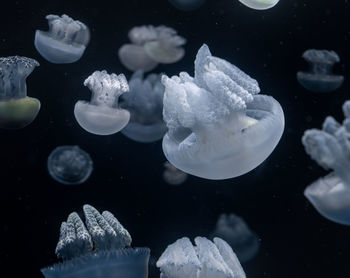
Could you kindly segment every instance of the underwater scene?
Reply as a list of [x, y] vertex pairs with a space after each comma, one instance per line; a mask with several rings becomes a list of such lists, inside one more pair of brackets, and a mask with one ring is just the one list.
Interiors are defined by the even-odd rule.
[[20, 0], [3, 2], [0, 20], [0, 179], [0, 206], [2, 213], [0, 228], [0, 278], [27, 277], [64, 278], [350, 278], [350, 16], [350, 0], [118, 0], [114, 1]]

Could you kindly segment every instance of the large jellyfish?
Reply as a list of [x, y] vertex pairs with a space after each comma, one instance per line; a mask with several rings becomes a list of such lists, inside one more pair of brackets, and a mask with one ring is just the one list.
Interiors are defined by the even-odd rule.
[[90, 38], [90, 33], [88, 27], [83, 23], [73, 19], [66, 15], [59, 16], [55, 15], [50, 15], [46, 16], [49, 26], [49, 31], [46, 32], [37, 30], [35, 34], [35, 39], [34, 43], [37, 50], [45, 59], [52, 63], [62, 64], [75, 62], [81, 58], [85, 50]]
[[232, 248], [235, 252], [240, 262], [244, 263], [252, 259], [257, 253], [259, 249], [259, 239], [257, 235], [250, 229], [244, 220], [240, 217], [234, 214], [221, 214], [217, 222], [216, 227], [213, 233], [212, 232], [212, 237], [219, 237], [226, 241]]
[[205, 0], [169, 0], [170, 3], [175, 7], [180, 10], [186, 11], [190, 11], [198, 8], [203, 4], [205, 3]]
[[185, 52], [182, 46], [186, 43], [185, 39], [177, 35], [177, 32], [172, 28], [162, 25], [156, 27], [152, 25], [136, 27], [131, 29], [128, 35], [132, 44], [125, 44], [120, 48], [118, 53], [121, 63], [127, 68], [132, 71], [140, 70], [149, 71], [155, 68], [160, 63], [168, 64], [176, 62], [183, 58]]
[[118, 98], [124, 93], [129, 91], [129, 87], [126, 79], [123, 74], [117, 75], [113, 73], [109, 74], [105, 71], [96, 71], [84, 81], [84, 85], [88, 87], [92, 91], [92, 95], [90, 103], [83, 101], [78, 101], [75, 106], [74, 111], [75, 118], [82, 128], [91, 133], [99, 135], [108, 135], [113, 134], [121, 130], [128, 124], [130, 117], [130, 113], [126, 110], [118, 107]]
[[13, 56], [8, 57], [1, 57], [0, 60], [0, 128], [13, 129], [22, 128], [30, 124], [36, 117], [40, 109], [41, 105], [39, 99], [28, 97], [27, 92], [26, 79], [39, 64], [36, 60], [25, 57]]
[[299, 71], [297, 74], [297, 78], [300, 84], [306, 89], [313, 92], [330, 92], [335, 90], [339, 88], [343, 83], [344, 77], [340, 75], [334, 75], [332, 72], [333, 65], [338, 62], [340, 62], [340, 59], [337, 53], [333, 51], [323, 50], [318, 50], [312, 49], [304, 52], [302, 56], [310, 65], [310, 71], [308, 72]]
[[322, 130], [315, 129], [307, 130], [302, 138], [302, 142], [305, 147], [306, 153], [322, 167], [327, 170], [332, 169], [333, 171], [324, 177], [317, 180], [306, 188], [304, 193], [306, 197], [313, 205], [320, 214], [326, 218], [334, 222], [346, 225], [350, 225], [350, 101], [346, 101], [343, 106], [343, 110], [345, 118], [342, 124], [338, 123], [333, 117], [327, 117], [323, 124]]
[[195, 242], [196, 246], [193, 246], [191, 242], [188, 238], [185, 237], [178, 240], [174, 243], [168, 246], [157, 262], [157, 267], [160, 268], [161, 274], [161, 278], [241, 278], [245, 278], [246, 276], [238, 259], [230, 246], [223, 240], [219, 238], [214, 238], [214, 243], [204, 237], [199, 237], [195, 238]]
[[251, 78], [235, 66], [222, 59], [212, 56], [207, 46], [203, 45], [198, 52], [195, 63], [195, 78], [191, 77], [185, 72], [171, 78], [163, 75], [162, 79], [165, 89], [163, 115], [168, 127], [168, 131], [163, 139], [163, 151], [169, 162], [179, 169], [187, 173], [207, 179], [228, 179], [247, 173], [263, 162], [271, 153], [279, 141], [284, 129], [284, 114], [280, 105], [272, 96], [258, 95], [260, 91], [257, 81]]
[[163, 174], [163, 178], [165, 182], [171, 185], [178, 185], [182, 184], [187, 180], [188, 176], [188, 174], [180, 170], [175, 167], [170, 163], [167, 160], [164, 164], [164, 169], [165, 167]]
[[83, 150], [77, 146], [61, 146], [54, 149], [51, 153], [48, 158], [47, 165], [49, 173], [53, 179], [61, 183], [66, 184], [80, 184], [85, 182], [90, 176], [92, 172], [93, 168], [93, 163], [90, 155]]
[[238, 1], [250, 8], [257, 10], [264, 10], [269, 9], [275, 6], [279, 1], [280, 0], [240, 0]]
[[122, 100], [121, 107], [129, 111], [131, 115], [129, 123], [126, 126], [121, 132], [126, 136], [131, 139], [138, 142], [147, 143], [156, 141], [162, 139], [167, 130], [165, 123], [162, 116], [163, 105], [164, 87], [161, 82], [161, 75], [153, 74], [148, 75], [144, 80], [142, 71], [137, 71], [132, 76], [129, 82], [130, 91], [128, 94], [124, 94], [121, 98]]
[[66, 222], [62, 222], [60, 232], [59, 241], [56, 248], [56, 254], [58, 258], [64, 260], [62, 262], [40, 270], [46, 278], [148, 278], [148, 263], [150, 252], [149, 248], [130, 248], [131, 238], [128, 232], [110, 212], [105, 211], [101, 214], [93, 207], [89, 205], [84, 205], [85, 225], [79, 216], [76, 212], [70, 214]]

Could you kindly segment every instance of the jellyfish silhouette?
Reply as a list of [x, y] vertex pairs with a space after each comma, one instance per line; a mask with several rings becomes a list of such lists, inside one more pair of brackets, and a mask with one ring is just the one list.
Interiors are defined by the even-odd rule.
[[101, 214], [93, 207], [89, 205], [84, 205], [83, 209], [84, 211], [86, 227], [76, 211], [70, 214], [66, 222], [62, 222], [60, 232], [59, 241], [56, 248], [56, 256], [64, 261], [62, 262], [40, 270], [46, 278], [62, 278], [66, 277], [75, 278], [148, 278], [148, 263], [150, 252], [149, 248], [129, 248], [132, 240], [128, 232], [110, 212], [105, 211]]
[[163, 178], [165, 182], [171, 185], [178, 185], [182, 184], [187, 180], [188, 176], [188, 174], [187, 174], [173, 166], [172, 164], [167, 161], [164, 163], [164, 167], [165, 169], [163, 173]]
[[238, 1], [250, 8], [257, 10], [264, 10], [269, 9], [275, 6], [279, 1], [280, 0], [240, 0]]
[[131, 139], [138, 142], [147, 143], [156, 141], [162, 139], [167, 130], [166, 125], [162, 118], [163, 103], [164, 87], [161, 82], [161, 75], [153, 74], [148, 75], [144, 80], [142, 71], [137, 71], [132, 76], [129, 82], [130, 93], [124, 94], [121, 98], [121, 107], [129, 111], [131, 116], [129, 122], [121, 132], [126, 136]]
[[247, 173], [263, 162], [271, 153], [281, 138], [284, 128], [284, 115], [280, 104], [272, 97], [258, 94], [260, 90], [257, 81], [251, 78], [235, 66], [222, 59], [212, 56], [207, 46], [203, 45], [198, 52], [195, 63], [195, 77], [193, 78], [185, 72], [171, 78], [163, 75], [162, 79], [165, 89], [163, 115], [169, 129], [163, 139], [163, 150], [167, 160], [177, 168], [187, 173], [207, 179], [228, 179]]
[[327, 170], [332, 169], [333, 171], [324, 177], [317, 180], [306, 188], [304, 194], [308, 200], [312, 203], [315, 208], [321, 215], [330, 220], [339, 224], [350, 225], [350, 101], [346, 101], [343, 106], [343, 110], [345, 118], [342, 124], [338, 123], [333, 117], [327, 117], [323, 124], [322, 130], [314, 129], [306, 130], [302, 138], [302, 142], [308, 155], [322, 167]]
[[170, 3], [175, 7], [180, 10], [187, 11], [189, 11], [194, 10], [198, 8], [205, 3], [205, 0], [169, 0]]
[[49, 173], [53, 179], [61, 183], [66, 184], [80, 184], [85, 182], [90, 176], [93, 170], [93, 163], [90, 155], [77, 146], [61, 146], [54, 149], [51, 153], [48, 158], [47, 165]]
[[8, 57], [1, 57], [0, 60], [0, 128], [11, 129], [15, 129], [22, 128], [30, 124], [36, 117], [40, 109], [41, 105], [39, 99], [28, 97], [27, 92], [26, 79], [39, 64], [36, 60], [25, 57], [13, 56]]
[[126, 110], [118, 107], [118, 98], [124, 93], [129, 91], [129, 87], [126, 79], [123, 74], [117, 75], [113, 73], [109, 74], [105, 71], [96, 71], [85, 80], [84, 85], [88, 87], [92, 92], [92, 97], [90, 103], [83, 101], [78, 101], [75, 106], [74, 111], [75, 118], [82, 128], [91, 133], [99, 135], [108, 135], [116, 133], [125, 127], [129, 121], [130, 117], [130, 113]]
[[240, 217], [234, 214], [221, 214], [217, 221], [216, 228], [210, 237], [217, 237], [221, 238], [227, 242], [232, 248], [235, 252], [240, 262], [244, 263], [250, 260], [255, 257], [259, 249], [259, 239], [257, 235], [250, 229], [244, 220]]
[[343, 84], [344, 78], [343, 76], [337, 75], [332, 74], [332, 68], [334, 64], [340, 62], [340, 59], [337, 53], [333, 51], [311, 49], [304, 52], [302, 56], [310, 65], [310, 72], [305, 72], [299, 71], [297, 74], [297, 78], [300, 84], [306, 89], [313, 92], [329, 92], [333, 91], [337, 89]]
[[66, 15], [59, 16], [55, 15], [49, 15], [45, 17], [48, 21], [49, 27], [49, 31], [46, 32], [38, 30], [36, 31], [34, 43], [37, 50], [45, 59], [52, 63], [62, 64], [75, 62], [81, 58], [85, 50], [90, 38], [90, 33], [88, 27], [83, 23], [73, 19]]
[[194, 247], [188, 238], [185, 237], [178, 240], [174, 243], [168, 246], [157, 262], [157, 267], [160, 268], [161, 273], [161, 277], [172, 278], [180, 278], [184, 277], [189, 278], [205, 278], [210, 277], [221, 278], [245, 278], [246, 276], [238, 259], [230, 246], [223, 240], [219, 238], [214, 238], [214, 243], [204, 237], [199, 237], [195, 238], [195, 242], [196, 246]]

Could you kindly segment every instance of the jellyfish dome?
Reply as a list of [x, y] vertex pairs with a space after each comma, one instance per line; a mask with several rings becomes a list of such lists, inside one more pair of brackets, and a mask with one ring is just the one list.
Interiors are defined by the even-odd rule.
[[193, 246], [191, 242], [188, 238], [185, 237], [178, 240], [174, 243], [168, 246], [157, 262], [157, 267], [160, 268], [161, 273], [161, 277], [172, 278], [245, 278], [246, 276], [238, 259], [230, 246], [223, 240], [219, 238], [214, 238], [213, 242], [204, 237], [199, 237], [195, 238], [195, 242], [196, 246]]
[[83, 23], [73, 19], [66, 15], [59, 16], [55, 15], [49, 15], [45, 17], [48, 21], [49, 27], [49, 31], [46, 32], [37, 30], [35, 34], [35, 39], [34, 43], [37, 50], [46, 60], [52, 63], [61, 64], [71, 63], [75, 62], [81, 58], [85, 50], [90, 39], [90, 32], [87, 26]]
[[343, 85], [344, 77], [340, 75], [333, 75], [332, 70], [334, 64], [340, 62], [340, 59], [337, 53], [333, 51], [323, 50], [318, 50], [312, 49], [304, 52], [302, 57], [309, 63], [310, 67], [310, 71], [308, 72], [298, 71], [297, 76], [298, 82], [306, 89], [313, 92], [329, 92], [334, 91]]
[[306, 130], [302, 138], [302, 142], [308, 155], [322, 167], [327, 170], [333, 170], [331, 173], [317, 180], [306, 188], [304, 193], [307, 199], [312, 203], [315, 208], [321, 215], [330, 220], [339, 224], [350, 225], [350, 101], [346, 101], [343, 106], [343, 110], [345, 118], [342, 124], [338, 123], [333, 117], [327, 117], [321, 130], [316, 129]]
[[130, 113], [126, 110], [118, 107], [118, 98], [124, 93], [129, 91], [129, 87], [126, 79], [123, 74], [117, 75], [113, 73], [109, 74], [105, 71], [96, 71], [85, 80], [84, 85], [90, 89], [92, 93], [91, 101], [89, 103], [85, 101], [78, 101], [75, 106], [74, 111], [75, 118], [82, 128], [91, 133], [98, 135], [109, 135], [118, 132], [128, 124], [130, 117]]
[[148, 143], [162, 139], [167, 130], [165, 122], [164, 123], [162, 115], [163, 105], [164, 87], [161, 81], [161, 75], [153, 74], [148, 75], [144, 80], [142, 71], [137, 71], [132, 76], [129, 82], [130, 93], [122, 95], [121, 107], [129, 111], [131, 116], [129, 122], [121, 132], [127, 137], [137, 142]]
[[269, 9], [275, 6], [279, 1], [280, 0], [239, 0], [239, 2], [252, 9], [259, 10], [264, 10]]
[[30, 124], [36, 118], [41, 106], [39, 99], [28, 97], [27, 92], [26, 79], [39, 64], [36, 60], [27, 57], [11, 56], [9, 57], [1, 57], [0, 60], [0, 128], [11, 129], [15, 129], [22, 128]]
[[165, 169], [163, 173], [163, 178], [165, 182], [171, 185], [178, 185], [182, 184], [187, 180], [188, 176], [188, 174], [187, 174], [173, 166], [172, 164], [167, 161], [164, 163], [164, 167]]
[[205, 0], [169, 0], [170, 3], [176, 8], [180, 10], [187, 11], [195, 10], [205, 3]]
[[195, 63], [195, 78], [191, 77], [185, 72], [171, 78], [163, 75], [162, 81], [165, 86], [163, 117], [167, 124], [168, 130], [163, 139], [163, 150], [167, 160], [177, 168], [189, 174], [208, 179], [218, 180], [231, 178], [242, 175], [252, 170], [264, 161], [269, 156], [280, 140], [284, 129], [284, 114], [280, 105], [272, 96], [258, 95], [260, 91], [257, 81], [251, 78], [235, 66], [222, 59], [212, 56], [207, 46], [203, 45], [198, 52]]
[[40, 270], [46, 278], [144, 278], [148, 278], [148, 262], [151, 251], [147, 248], [130, 248], [131, 241], [131, 237], [128, 232], [110, 212], [105, 211], [101, 214], [93, 207], [89, 205], [84, 205], [85, 224], [76, 212], [71, 213], [68, 217], [67, 221], [61, 224], [59, 241], [56, 248], [56, 256], [64, 261], [62, 262]]

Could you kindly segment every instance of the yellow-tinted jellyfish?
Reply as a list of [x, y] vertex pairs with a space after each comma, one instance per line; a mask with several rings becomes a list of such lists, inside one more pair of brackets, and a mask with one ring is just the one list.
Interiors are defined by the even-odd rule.
[[27, 95], [26, 79], [39, 64], [36, 60], [27, 57], [12, 56], [8, 57], [4, 57], [0, 58], [0, 128], [11, 129], [15, 129], [22, 128], [30, 124], [36, 117], [40, 109], [40, 102], [38, 99], [29, 97]]
[[280, 0], [239, 0], [241, 3], [250, 8], [257, 10], [264, 10], [269, 9], [275, 6], [279, 1]]

